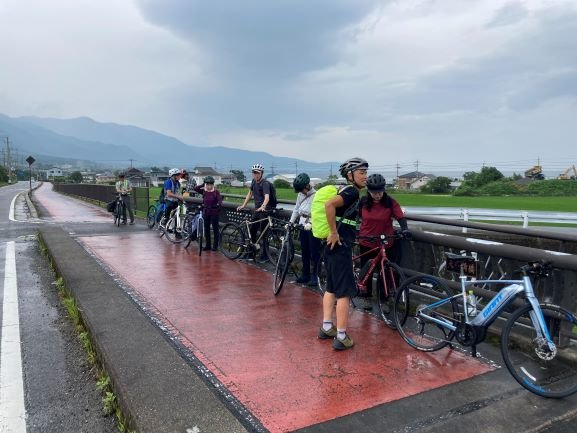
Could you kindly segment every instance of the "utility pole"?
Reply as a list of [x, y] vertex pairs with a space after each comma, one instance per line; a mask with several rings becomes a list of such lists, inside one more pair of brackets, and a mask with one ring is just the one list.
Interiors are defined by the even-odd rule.
[[271, 177], [274, 177], [274, 167], [275, 169], [274, 165], [274, 161], [272, 164], [271, 162]]
[[298, 175], [298, 161], [295, 160], [295, 175]]

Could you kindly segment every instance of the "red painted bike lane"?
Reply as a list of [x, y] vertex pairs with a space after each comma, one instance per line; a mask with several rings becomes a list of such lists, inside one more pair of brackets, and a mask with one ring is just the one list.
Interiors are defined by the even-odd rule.
[[[316, 424], [459, 381], [490, 371], [490, 367], [459, 352], [447, 350], [429, 354], [416, 351], [405, 344], [395, 331], [388, 329], [382, 321], [360, 311], [351, 311], [349, 331], [357, 343], [353, 349], [342, 352], [333, 351], [330, 341], [321, 341], [315, 336], [321, 321], [321, 299], [318, 294], [288, 282], [278, 297], [272, 295], [272, 275], [248, 263], [231, 261], [218, 253], [208, 252], [202, 256], [159, 238], [157, 232], [132, 231], [126, 226], [126, 231], [116, 234], [114, 244], [122, 243], [123, 248], [110, 248], [110, 236], [86, 236], [77, 238], [85, 248], [121, 279], [180, 342], [191, 351], [250, 412], [271, 432], [286, 432]], [[70, 213], [83, 211], [74, 207], [75, 201], [56, 194], [59, 200], [71, 201], [65, 205]], [[104, 222], [111, 224], [110, 216], [103, 211]], [[52, 204], [47, 200], [48, 205], [41, 203], [50, 211]], [[60, 214], [55, 220], [67, 217]]]

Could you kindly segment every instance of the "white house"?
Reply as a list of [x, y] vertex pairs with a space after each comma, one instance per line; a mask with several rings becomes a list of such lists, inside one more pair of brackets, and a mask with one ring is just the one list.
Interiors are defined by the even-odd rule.
[[47, 170], [46, 171], [46, 178], [49, 179], [59, 177], [63, 177], [64, 175], [63, 171], [61, 168], [57, 167], [53, 167]]

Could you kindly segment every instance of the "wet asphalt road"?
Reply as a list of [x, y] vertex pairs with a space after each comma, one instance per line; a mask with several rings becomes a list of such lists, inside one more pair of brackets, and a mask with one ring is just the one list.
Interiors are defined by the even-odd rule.
[[[6, 248], [9, 242], [13, 242], [15, 247], [23, 378], [26, 419], [26, 432], [50, 433], [77, 432], [106, 433], [117, 431], [113, 417], [103, 417], [101, 395], [96, 386], [96, 377], [87, 362], [76, 333], [62, 308], [54, 282], [54, 277], [45, 258], [41, 254], [36, 238], [36, 223], [11, 221], [9, 217], [13, 198], [28, 187], [27, 181], [0, 188], [0, 258], [2, 262], [0, 269], [1, 282], [5, 279]], [[0, 431], [13, 433], [13, 428], [6, 419], [0, 419]], [[4, 305], [4, 290], [1, 290], [0, 304]], [[16, 211], [16, 219], [22, 218], [21, 209]], [[0, 309], [0, 319], [4, 314]]]

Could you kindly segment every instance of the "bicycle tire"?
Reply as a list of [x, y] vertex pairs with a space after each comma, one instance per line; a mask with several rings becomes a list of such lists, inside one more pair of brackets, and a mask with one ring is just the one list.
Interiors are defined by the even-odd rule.
[[155, 226], [156, 222], [156, 215], [157, 211], [156, 206], [152, 205], [148, 207], [146, 219], [147, 219], [147, 225], [149, 229], [151, 229]]
[[114, 224], [118, 227], [120, 226], [122, 211], [121, 204], [118, 200], [115, 207], [115, 213]]
[[[440, 350], [448, 345], [454, 336], [454, 332], [447, 329], [417, 314], [419, 309], [438, 301], [449, 298], [452, 294], [450, 290], [440, 279], [426, 275], [416, 276], [406, 279], [398, 290], [395, 299], [393, 316], [397, 330], [406, 343], [418, 350], [429, 352]], [[457, 309], [455, 301], [451, 301], [429, 312], [428, 315], [437, 318], [443, 318], [456, 325], [457, 321], [456, 315]]]
[[220, 231], [220, 251], [228, 258], [233, 260], [238, 258], [247, 251], [247, 244], [244, 232], [243, 231], [240, 226], [234, 223], [226, 223]]
[[282, 246], [283, 240], [286, 235], [286, 231], [282, 228], [274, 227], [270, 228], [268, 233], [263, 244], [268, 261], [274, 265], [277, 263], [280, 253]]
[[203, 218], [199, 218], [198, 222], [197, 231], [198, 255], [201, 256], [202, 254], [203, 249], [204, 233], [204, 220]]
[[317, 280], [318, 286], [321, 296], [326, 292], [327, 284], [327, 280], [328, 274], [326, 266], [326, 257], [322, 249], [320, 256], [319, 261], [317, 265]]
[[[381, 316], [386, 325], [392, 329], [396, 329], [396, 326], [393, 313], [397, 290], [402, 284], [405, 277], [404, 273], [398, 265], [389, 261], [384, 264], [384, 277], [382, 272], [378, 273], [377, 292], [376, 290], [378, 308]], [[387, 289], [385, 294], [385, 284]]]
[[183, 247], [186, 249], [189, 247], [192, 241], [193, 234], [192, 231], [192, 221], [195, 215], [188, 213], [185, 216], [183, 227], [183, 231], [187, 231], [186, 240], [186, 245]]
[[292, 255], [291, 251], [292, 247], [292, 239], [290, 238], [290, 234], [286, 233], [283, 242], [276, 264], [275, 269], [273, 283], [273, 293], [275, 296], [279, 294], [282, 288], [287, 275]]
[[529, 315], [533, 310], [529, 304], [514, 311], [506, 323], [501, 336], [501, 351], [506, 367], [519, 384], [534, 394], [549, 398], [562, 398], [574, 394], [577, 390], [577, 365], [575, 361], [577, 354], [577, 317], [562, 307], [550, 304], [540, 304], [549, 333], [555, 345], [556, 352], [552, 354], [544, 341], [538, 339]]
[[166, 225], [165, 235], [170, 242], [176, 244], [180, 244], [185, 240], [183, 231], [178, 228], [177, 224], [177, 220], [175, 216], [172, 216], [168, 221]]

